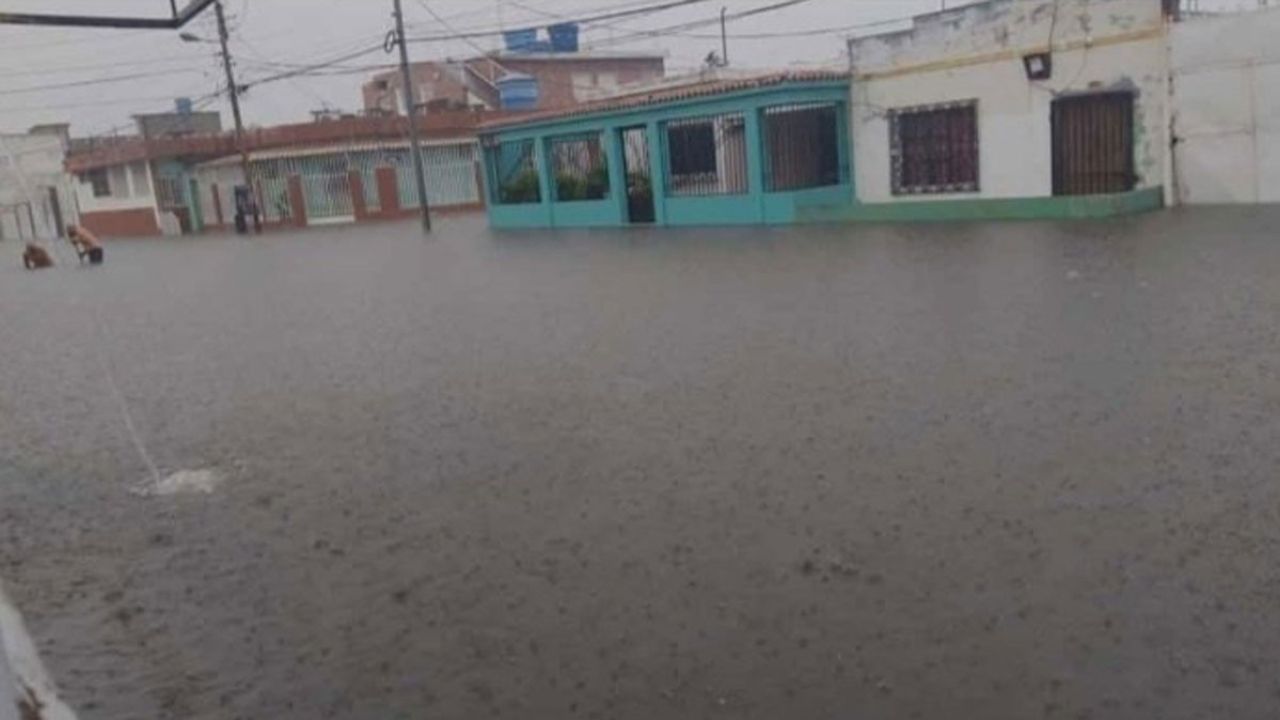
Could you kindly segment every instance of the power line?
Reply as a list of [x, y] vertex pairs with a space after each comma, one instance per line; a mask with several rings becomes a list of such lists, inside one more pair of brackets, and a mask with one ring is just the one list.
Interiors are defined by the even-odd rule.
[[427, 4], [426, 0], [417, 0], [420, 6], [437, 21], [440, 25], [477, 51], [482, 55], [486, 55], [488, 51], [470, 38], [464, 36], [456, 31], [445, 18], [442, 17]]
[[242, 86], [248, 88], [254, 86], [310, 74], [314, 71], [323, 69], [378, 52], [384, 51], [383, 44], [369, 47], [328, 60], [303, 66], [299, 68], [242, 82]]
[[[631, 35], [590, 43], [589, 48], [620, 44], [643, 38], [651, 38], [677, 35], [682, 31], [717, 24], [722, 20], [716, 17], [682, 23], [651, 30], [632, 30], [625, 28], [620, 29], [631, 32]], [[726, 14], [725, 21], [733, 21], [754, 16], [778, 11], [802, 4], [813, 0], [784, 0], [772, 4], [734, 13]]]
[[[575, 22], [584, 25], [612, 19], [651, 14], [686, 6], [708, 2], [708, 0], [669, 0], [669, 1], [626, 10], [622, 10], [576, 19]], [[408, 38], [408, 42], [436, 42], [485, 38], [502, 34], [502, 30], [479, 30], [470, 32]], [[802, 2], [806, 0], [790, 0], [794, 2]]]
[[[382, 45], [365, 48], [323, 61], [303, 65], [290, 70], [249, 80], [242, 84], [246, 87], [268, 83], [299, 76], [315, 74], [354, 59], [385, 49]], [[667, 0], [669, 1], [625, 10], [620, 10], [579, 19], [578, 22], [585, 23], [606, 19], [656, 13], [674, 8], [707, 2], [709, 0]], [[460, 40], [467, 40], [501, 34], [498, 30], [430, 36], [417, 38], [407, 38], [407, 42], [430, 42]], [[424, 4], [424, 8], [431, 12], [438, 21], [442, 19]], [[788, 0], [787, 5], [808, 0]], [[326, 74], [346, 74], [346, 70]], [[361, 72], [363, 68], [354, 68], [351, 72]], [[482, 53], [488, 53], [482, 49]]]
[[132, 80], [191, 73], [201, 71], [189, 69], [173, 69], [152, 72], [138, 73], [102, 78], [98, 78], [55, 84], [49, 84], [38, 86], [33, 86], [4, 90], [0, 90], [0, 96], [34, 93], [62, 89], [127, 81]]
[[143, 66], [148, 65], [154, 66], [159, 63], [167, 63], [171, 61], [190, 61], [192, 57], [188, 54], [179, 56], [168, 56], [146, 59], [105, 63], [91, 63], [18, 70], [0, 72], [0, 77], [18, 77], [52, 75], [84, 70], [97, 70], [110, 68]]

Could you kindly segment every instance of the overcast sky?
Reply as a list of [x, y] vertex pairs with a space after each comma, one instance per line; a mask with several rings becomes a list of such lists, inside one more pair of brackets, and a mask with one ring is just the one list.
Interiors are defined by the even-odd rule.
[[[222, 70], [214, 44], [184, 43], [172, 31], [68, 30], [0, 26], [0, 131], [21, 131], [36, 123], [70, 121], [76, 136], [129, 130], [131, 114], [170, 110], [174, 98], [208, 96], [221, 84]], [[378, 44], [391, 25], [391, 0], [224, 0], [230, 15], [238, 79], [241, 83]], [[806, 0], [796, 6], [732, 23], [730, 36], [803, 32], [803, 36], [733, 37], [729, 54], [735, 67], [841, 64], [847, 27], [903, 17], [938, 9], [942, 0]], [[410, 36], [544, 24], [553, 16], [580, 17], [606, 10], [652, 4], [649, 0], [404, 0]], [[649, 51], [667, 54], [669, 73], [693, 68], [719, 44], [714, 26], [684, 31], [679, 36], [628, 38], [633, 32], [717, 17], [721, 5], [733, 12], [771, 4], [777, 0], [712, 0], [676, 10], [615, 21], [588, 29], [583, 41], [607, 51]], [[309, 111], [324, 108], [356, 110], [360, 107], [359, 86], [368, 72], [291, 79], [254, 87], [243, 99], [246, 123], [264, 125], [310, 119]], [[0, 0], [0, 10], [164, 15], [168, 0]], [[473, 55], [478, 48], [453, 41], [411, 45], [414, 61]], [[380, 51], [339, 66], [344, 71], [392, 61]], [[212, 11], [186, 29], [211, 40], [216, 38]], [[1257, 5], [1256, 0], [1203, 0], [1206, 6]], [[224, 98], [209, 105], [223, 111], [226, 126], [232, 122]], [[497, 37], [476, 40], [482, 49], [496, 48]], [[449, 28], [431, 16], [427, 8], [444, 18]]]

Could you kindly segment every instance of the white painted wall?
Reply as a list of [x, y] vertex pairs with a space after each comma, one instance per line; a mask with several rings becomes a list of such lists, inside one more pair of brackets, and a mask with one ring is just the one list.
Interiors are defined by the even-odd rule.
[[[1051, 103], [1058, 94], [1124, 89], [1135, 92], [1135, 164], [1139, 188], [1163, 186], [1168, 142], [1166, 117], [1167, 63], [1163, 18], [1159, 0], [1062, 0], [1055, 21], [1053, 0], [997, 0], [917, 18], [913, 29], [849, 41], [854, 78], [851, 93], [851, 125], [858, 199], [866, 203], [985, 198], [1043, 197], [1052, 195]], [[893, 196], [888, 109], [977, 99], [978, 105], [980, 191], [976, 193]], [[1023, 55], [1048, 50], [1051, 30], [1054, 38], [1053, 77], [1045, 81], [1029, 81], [1024, 71]]]
[[82, 175], [74, 179], [76, 197], [81, 213], [127, 210], [143, 208], [154, 210], [156, 208], [153, 176], [149, 162], [139, 161], [135, 163], [114, 165], [108, 168], [108, 175], [111, 176], [112, 194], [107, 197], [95, 197], [91, 183], [87, 181], [87, 175]]
[[1173, 26], [1170, 36], [1177, 197], [1180, 203], [1194, 204], [1280, 202], [1280, 43], [1280, 9], [1212, 17], [1194, 17]]
[[0, 134], [0, 236], [9, 239], [33, 237], [48, 239], [56, 236], [56, 224], [53, 213], [54, 209], [49, 193], [51, 188], [57, 192], [62, 216], [66, 222], [75, 222], [75, 201], [70, 179], [64, 172], [65, 147], [63, 138], [57, 134]]
[[229, 223], [233, 222], [235, 211], [234, 188], [244, 183], [244, 177], [238, 162], [234, 164], [216, 162], [198, 166], [193, 173], [197, 181], [200, 193], [200, 200], [205, 224], [212, 224], [217, 222], [216, 208], [213, 199], [215, 185], [218, 194], [224, 222]]

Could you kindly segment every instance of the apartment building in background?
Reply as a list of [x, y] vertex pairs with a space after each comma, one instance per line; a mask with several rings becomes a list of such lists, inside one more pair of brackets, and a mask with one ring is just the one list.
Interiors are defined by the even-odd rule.
[[[517, 53], [504, 52], [455, 62], [420, 62], [410, 67], [416, 103], [426, 109], [547, 109], [562, 108], [601, 98], [634, 86], [652, 83], [664, 77], [666, 60], [659, 55], [608, 53]], [[383, 72], [373, 77], [361, 88], [365, 112], [403, 114], [403, 84], [399, 70]], [[516, 107], [504, 101], [504, 88], [508, 84], [524, 91], [522, 99], [533, 97]]]
[[[665, 57], [655, 54], [584, 51], [579, 44], [579, 27], [574, 23], [563, 23], [545, 28], [547, 39], [540, 39], [541, 27], [505, 32], [504, 50], [467, 59], [417, 63], [410, 67], [416, 105], [429, 111], [443, 109], [512, 110], [519, 111], [558, 109], [596, 100], [636, 87], [661, 80], [665, 73]], [[404, 89], [401, 72], [395, 70], [375, 74], [362, 88], [364, 110], [370, 113], [399, 114], [404, 112]]]

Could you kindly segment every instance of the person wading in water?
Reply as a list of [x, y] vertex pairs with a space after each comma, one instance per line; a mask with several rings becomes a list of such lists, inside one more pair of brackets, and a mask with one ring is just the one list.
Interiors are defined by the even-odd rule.
[[22, 258], [24, 267], [29, 270], [34, 270], [52, 267], [54, 263], [48, 252], [42, 247], [35, 243], [28, 243], [25, 248]]
[[104, 259], [103, 248], [98, 238], [85, 228], [76, 225], [68, 226], [68, 235], [82, 262], [87, 259], [90, 264], [97, 265], [102, 264]]

